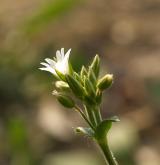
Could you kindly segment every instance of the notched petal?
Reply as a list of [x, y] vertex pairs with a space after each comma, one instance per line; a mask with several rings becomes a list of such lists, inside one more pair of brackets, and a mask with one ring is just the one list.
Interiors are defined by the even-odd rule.
[[70, 48], [65, 55], [64, 59], [65, 58], [67, 60], [68, 60], [70, 55], [71, 49], [72, 48]]
[[55, 66], [56, 62], [53, 60], [49, 58], [46, 58], [45, 61], [49, 64], [53, 66]]
[[63, 60], [64, 57], [64, 48], [61, 48], [61, 54]]
[[62, 61], [62, 56], [60, 51], [58, 49], [56, 52], [57, 63], [58, 61]]

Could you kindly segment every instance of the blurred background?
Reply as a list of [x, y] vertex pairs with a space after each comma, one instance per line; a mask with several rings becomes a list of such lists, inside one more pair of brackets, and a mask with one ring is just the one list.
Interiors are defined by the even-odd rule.
[[127, 165], [159, 165], [160, 159], [160, 60], [160, 0], [125, 0], [121, 1], [117, 0], [51, 0], [0, 0], [0, 165], [105, 165], [104, 161], [96, 145], [92, 143], [89, 139], [74, 134], [73, 129], [78, 126], [84, 126], [83, 120], [73, 111], [69, 109], [64, 109], [55, 99], [51, 93], [53, 89], [53, 79], [51, 74], [38, 70], [40, 63], [47, 57], [51, 58], [55, 55], [55, 51], [63, 46], [66, 50], [72, 47], [71, 60], [75, 70], [79, 71], [82, 64], [87, 65], [98, 52], [101, 58], [101, 74], [109, 73], [113, 73], [115, 77], [115, 81], [112, 87], [104, 95], [102, 107], [102, 112], [104, 117], [109, 117], [115, 115], [120, 116], [121, 122], [115, 124], [109, 134], [110, 145], [116, 156], [120, 164]]

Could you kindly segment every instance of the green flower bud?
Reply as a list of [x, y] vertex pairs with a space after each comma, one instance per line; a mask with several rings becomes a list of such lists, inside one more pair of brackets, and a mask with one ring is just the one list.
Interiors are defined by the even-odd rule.
[[68, 91], [69, 90], [69, 86], [66, 82], [62, 81], [56, 81], [55, 84], [56, 88], [60, 89], [62, 91]]
[[108, 88], [112, 85], [113, 81], [113, 75], [111, 74], [107, 74], [99, 80], [97, 86], [99, 89], [100, 90], [102, 91]]
[[73, 76], [78, 82], [83, 83], [83, 82], [80, 75], [78, 73], [74, 72], [73, 75]]
[[90, 80], [89, 82], [89, 80], [85, 75], [84, 80], [84, 87], [86, 92], [88, 96], [93, 97], [95, 97], [95, 90], [91, 82]]
[[94, 73], [92, 68], [90, 67], [89, 66], [88, 77], [89, 81], [91, 82], [94, 88], [96, 88], [96, 80], [97, 82], [96, 77]]
[[87, 76], [87, 69], [83, 66], [82, 66], [80, 74], [81, 76], [82, 81], [84, 78], [84, 76]]
[[83, 87], [80, 82], [77, 81], [74, 77], [70, 75], [66, 75], [65, 78], [66, 76], [66, 80], [69, 86], [73, 92], [76, 96], [82, 99], [84, 95], [84, 91]]
[[68, 96], [61, 93], [56, 92], [58, 91], [53, 91], [52, 95], [53, 93], [54, 97], [55, 95], [57, 99], [64, 107], [68, 108], [72, 108], [76, 105], [75, 104], [72, 98]]
[[90, 128], [78, 127], [75, 129], [75, 133], [85, 135], [83, 136], [93, 137], [94, 135], [94, 131]]
[[100, 59], [98, 55], [97, 54], [94, 58], [92, 64], [91, 62], [91, 67], [96, 77], [97, 79], [99, 75], [100, 65]]

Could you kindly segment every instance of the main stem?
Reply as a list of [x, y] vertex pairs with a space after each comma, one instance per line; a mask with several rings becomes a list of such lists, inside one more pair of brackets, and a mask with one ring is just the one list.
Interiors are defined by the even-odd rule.
[[101, 142], [98, 142], [99, 145], [104, 155], [106, 162], [107, 163], [109, 164], [107, 165], [118, 165], [118, 164], [112, 152], [109, 147], [106, 139]]
[[[110, 165], [118, 165], [118, 164], [115, 158], [108, 145], [107, 139], [105, 138], [103, 139], [97, 140], [97, 142], [101, 149], [103, 153], [107, 164]], [[95, 125], [99, 125], [101, 123], [102, 119], [101, 115], [100, 110], [97, 106], [91, 108], [93, 109], [90, 109], [89, 106], [87, 107], [86, 105], [86, 109], [88, 114], [87, 114], [91, 123], [95, 126]]]

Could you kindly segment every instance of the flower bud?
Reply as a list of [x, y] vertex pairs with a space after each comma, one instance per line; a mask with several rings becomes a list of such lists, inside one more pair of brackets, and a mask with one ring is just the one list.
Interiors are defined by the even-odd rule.
[[99, 75], [100, 65], [100, 59], [98, 55], [96, 55], [93, 60], [92, 65], [91, 63], [91, 67], [96, 77], [97, 79]]
[[55, 95], [57, 99], [64, 107], [68, 108], [72, 108], [76, 105], [75, 104], [72, 98], [68, 96], [57, 92], [58, 91], [53, 91], [52, 95], [53, 93], [54, 97]]
[[89, 137], [93, 137], [94, 135], [94, 131], [90, 128], [78, 127], [75, 129], [75, 133], [84, 135]]
[[78, 82], [83, 83], [83, 82], [80, 75], [78, 73], [74, 72], [73, 75], [73, 76]]
[[92, 84], [86, 76], [84, 78], [84, 85], [86, 92], [88, 95], [88, 96], [93, 97], [95, 97], [95, 90]]
[[89, 66], [88, 77], [89, 81], [91, 82], [94, 88], [96, 88], [96, 84], [97, 80], [92, 68], [90, 67]]
[[82, 66], [80, 74], [81, 76], [82, 81], [84, 78], [84, 76], [87, 76], [87, 69], [83, 66]]
[[66, 75], [65, 78], [66, 76], [66, 80], [69, 86], [75, 95], [80, 98], [83, 98], [84, 92], [83, 85], [82, 87], [81, 83], [78, 82], [74, 77], [70, 75]]
[[62, 91], [68, 91], [69, 90], [69, 86], [66, 82], [62, 81], [56, 81], [55, 84], [56, 88], [60, 89]]
[[106, 74], [105, 76], [101, 78], [98, 82], [97, 87], [102, 91], [108, 88], [112, 85], [113, 81], [113, 75], [111, 74]]

